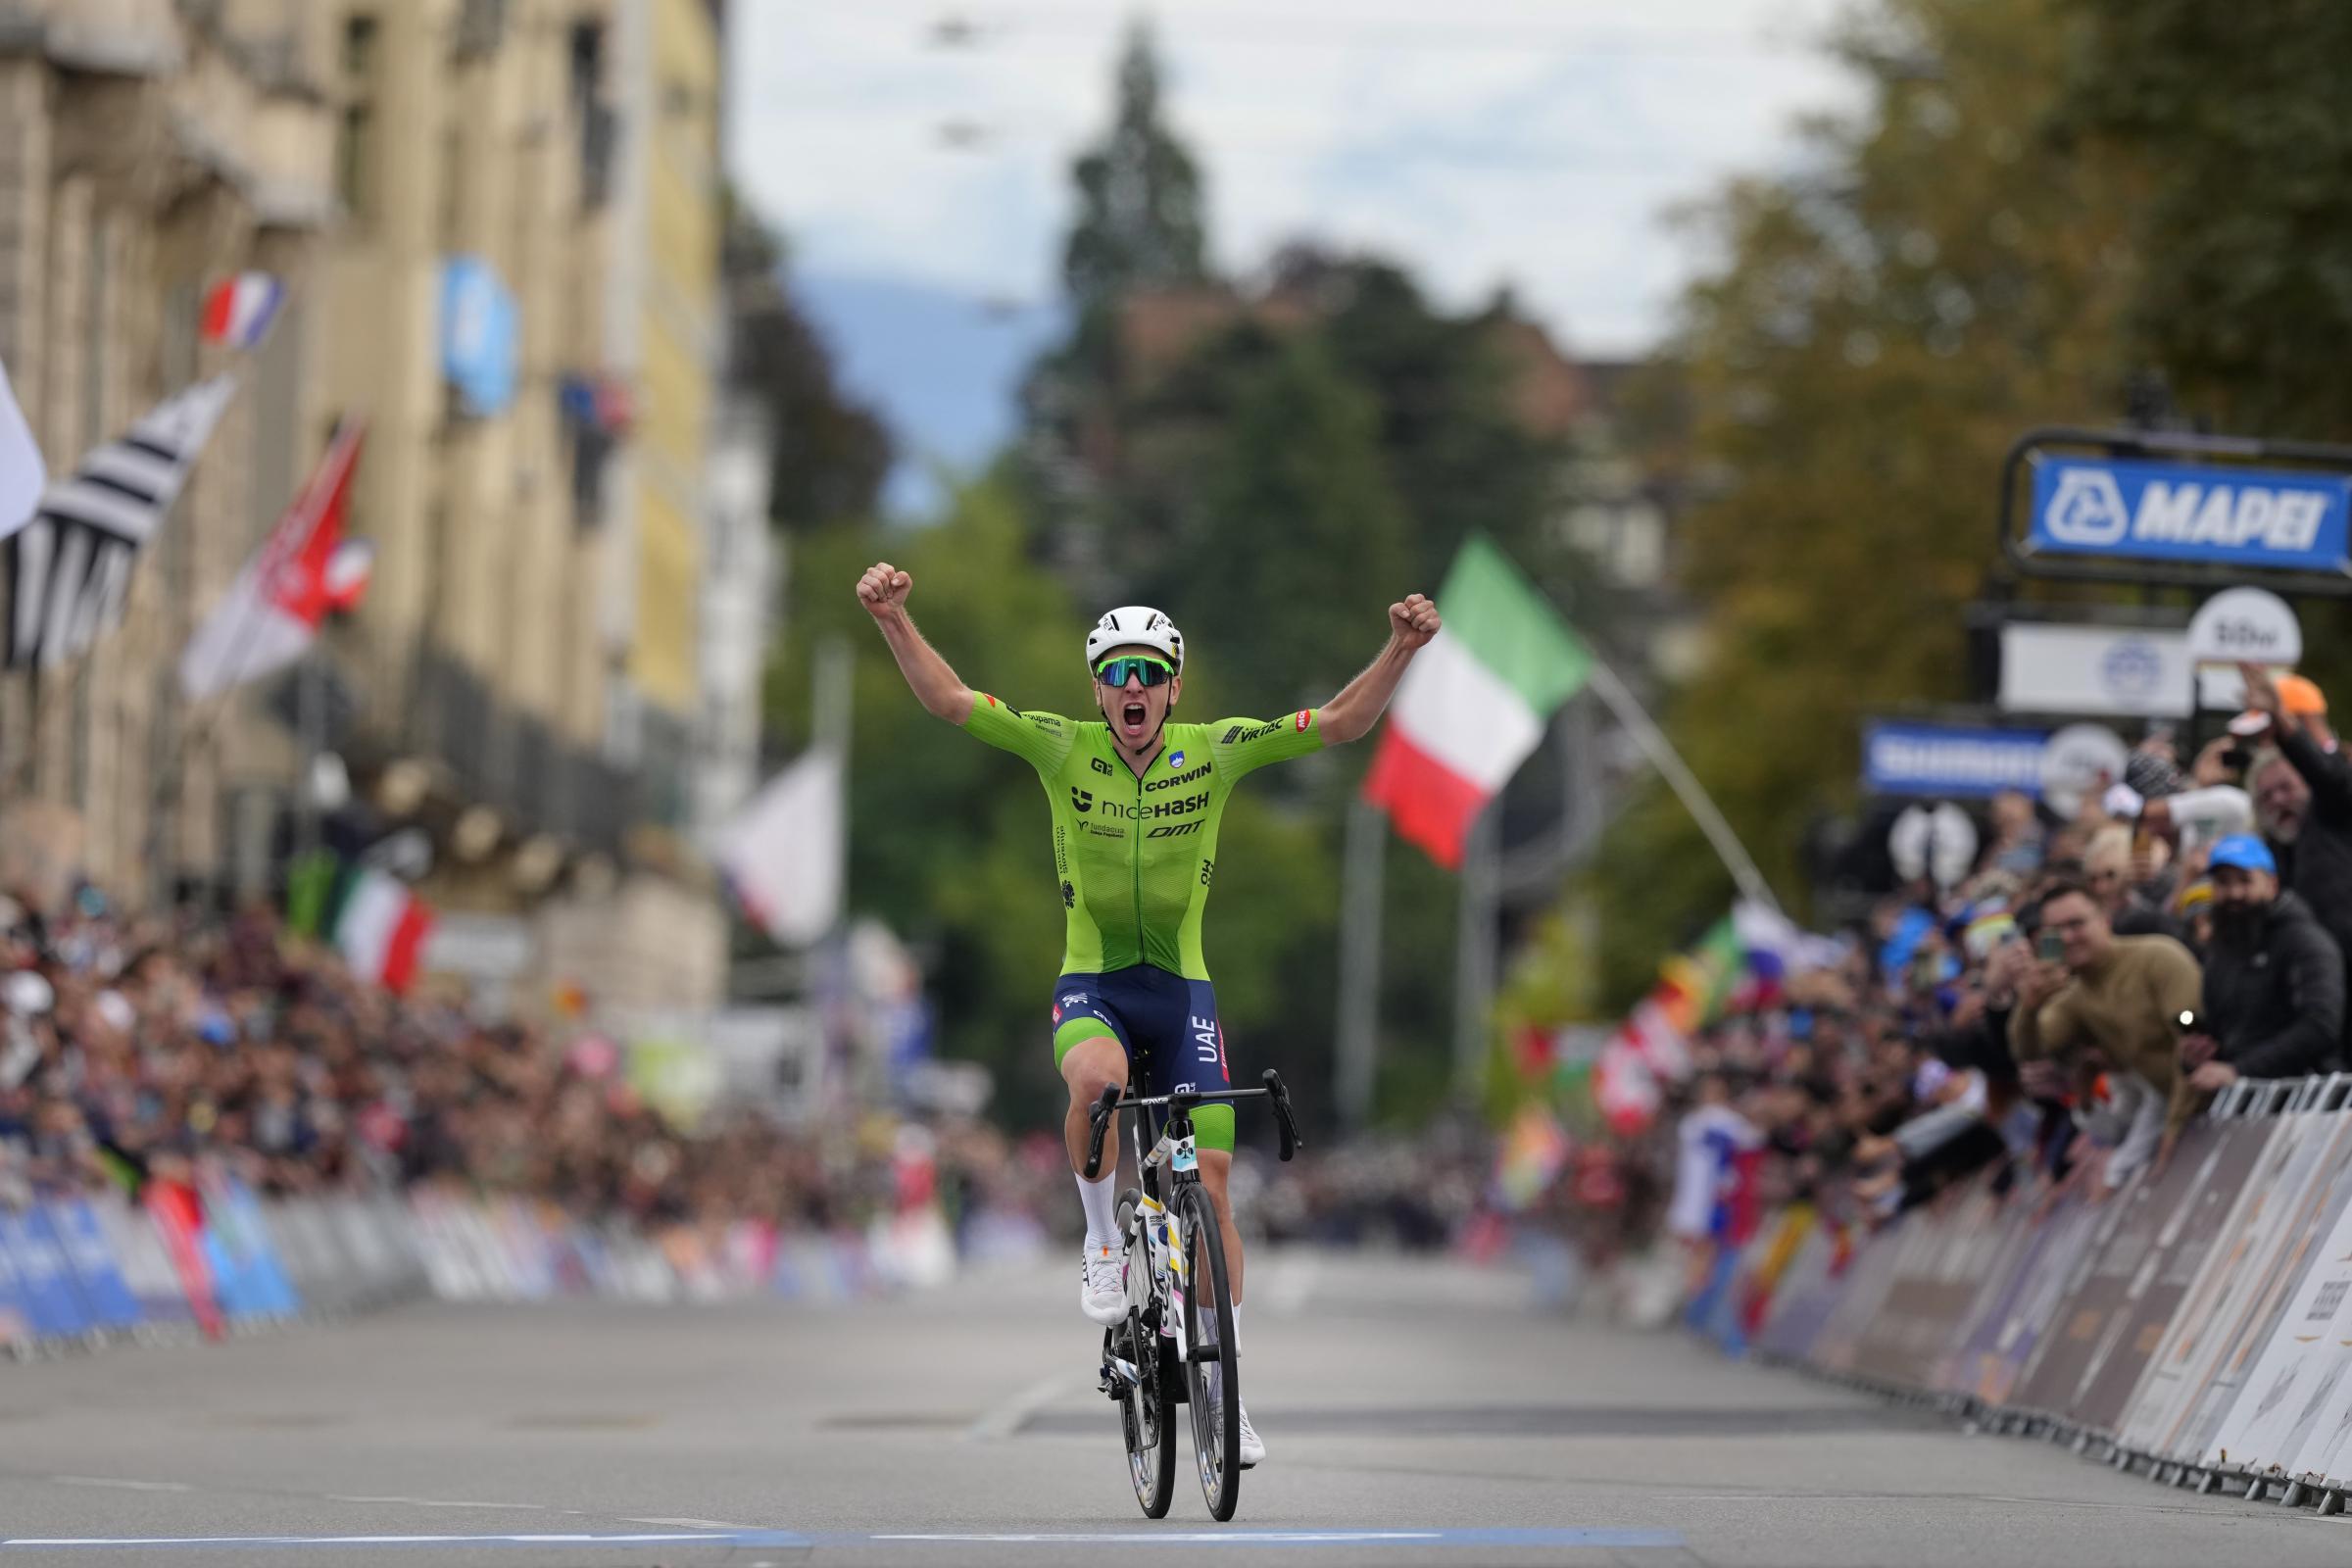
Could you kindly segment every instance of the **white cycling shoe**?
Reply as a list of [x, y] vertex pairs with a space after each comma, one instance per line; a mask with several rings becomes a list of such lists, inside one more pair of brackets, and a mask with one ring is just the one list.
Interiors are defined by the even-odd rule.
[[1266, 1455], [1266, 1448], [1251, 1423], [1244, 1404], [1239, 1411], [1238, 1448], [1240, 1465], [1244, 1470], [1252, 1468], [1263, 1461]]
[[1082, 1312], [1091, 1322], [1107, 1327], [1117, 1325], [1125, 1319], [1128, 1308], [1126, 1282], [1126, 1257], [1124, 1247], [1082, 1243]]

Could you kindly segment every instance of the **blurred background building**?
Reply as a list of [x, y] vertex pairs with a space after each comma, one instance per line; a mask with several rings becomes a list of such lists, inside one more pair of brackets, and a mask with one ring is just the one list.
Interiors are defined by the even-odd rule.
[[[718, 288], [720, 7], [689, 0], [0, 0], [0, 355], [56, 468], [226, 358], [195, 332], [203, 289], [244, 268], [280, 276], [287, 301], [136, 584], [125, 630], [47, 679], [6, 678], [2, 768], [37, 802], [14, 807], [15, 855], [69, 834], [93, 881], [121, 896], [263, 894], [321, 814], [330, 845], [413, 828], [425, 896], [448, 914], [429, 965], [544, 998], [567, 984], [616, 1007], [691, 1007], [718, 998], [726, 943], [714, 884], [689, 837], [706, 749], [725, 754], [726, 795], [744, 787], [743, 693], [756, 692], [764, 622], [756, 495], [714, 508], [709, 479], [723, 339]], [[301, 671], [205, 711], [185, 709], [172, 678], [179, 648], [287, 504], [340, 416], [364, 417], [368, 431], [347, 526], [378, 549], [368, 597]], [[705, 692], [731, 694], [723, 720], [705, 707]]]

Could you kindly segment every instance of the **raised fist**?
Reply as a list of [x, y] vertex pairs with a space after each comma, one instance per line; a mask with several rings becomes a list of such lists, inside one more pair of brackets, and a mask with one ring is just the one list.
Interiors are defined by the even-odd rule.
[[911, 576], [885, 562], [877, 564], [865, 571], [857, 584], [857, 596], [868, 612], [878, 618], [902, 608], [911, 589]]
[[1406, 648], [1416, 650], [1428, 644], [1440, 629], [1442, 624], [1436, 606], [1426, 597], [1418, 593], [1409, 595], [1403, 601], [1392, 605], [1389, 610], [1393, 637]]

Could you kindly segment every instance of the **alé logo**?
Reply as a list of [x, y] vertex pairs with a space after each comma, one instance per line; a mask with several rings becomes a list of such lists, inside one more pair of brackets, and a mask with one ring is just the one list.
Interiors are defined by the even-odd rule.
[[2044, 526], [2053, 541], [2091, 548], [2110, 546], [2123, 540], [2130, 531], [2132, 516], [2113, 474], [2099, 469], [2071, 467], [2061, 470], [2058, 486], [2044, 512]]

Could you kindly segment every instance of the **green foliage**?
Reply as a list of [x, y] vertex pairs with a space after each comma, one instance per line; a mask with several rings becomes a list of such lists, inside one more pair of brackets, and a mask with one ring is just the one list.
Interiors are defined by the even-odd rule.
[[2059, 124], [2113, 147], [2142, 172], [2130, 231], [2140, 266], [2130, 316], [2135, 352], [2166, 371], [2191, 410], [2228, 430], [2336, 441], [2352, 439], [2352, 382], [2343, 374], [2341, 347], [2352, 328], [2352, 116], [2347, 114], [2341, 65], [2352, 58], [2352, 9], [2335, 0], [2267, 0], [2255, 5], [2216, 6], [2208, 0], [2076, 0], [2065, 9], [2077, 25]]
[[830, 352], [786, 286], [784, 246], [731, 191], [727, 194], [722, 267], [732, 315], [731, 377], [764, 408], [771, 441], [770, 518], [781, 527], [794, 529], [870, 515], [895, 459], [890, 434], [876, 414], [849, 397], [837, 380]]
[[[2103, 422], [2120, 402], [2118, 307], [2136, 270], [2126, 244], [2132, 183], [2099, 149], [2054, 144], [2046, 130], [2065, 77], [2056, 0], [1889, 0], [1842, 47], [1868, 93], [1852, 121], [1816, 125], [1806, 173], [1736, 185], [1689, 219], [1698, 236], [1726, 259], [1686, 294], [1675, 346], [1691, 410], [1688, 449], [1671, 455], [1715, 489], [1687, 518], [1680, 546], [1685, 584], [1706, 607], [1710, 659], [1672, 706], [1670, 732], [1778, 889], [1801, 890], [1798, 843], [1816, 816], [1851, 799], [1861, 716], [1905, 703], [1967, 698], [1961, 608], [1984, 589], [1994, 555], [1990, 521], [2001, 456], [2020, 430], [2039, 422]], [[1611, 833], [1593, 881], [1612, 917], [1602, 962], [1607, 996], [1621, 1004], [1651, 981], [1657, 959], [1724, 907], [1732, 889], [1689, 818], [1655, 788]]]
[[1164, 123], [1159, 66], [1148, 28], [1138, 25], [1131, 33], [1120, 65], [1114, 123], [1102, 142], [1082, 155], [1072, 168], [1079, 212], [1065, 243], [1063, 273], [1069, 300], [1081, 315], [1096, 311], [1137, 287], [1198, 281], [1206, 275], [1202, 186], [1192, 156]]

